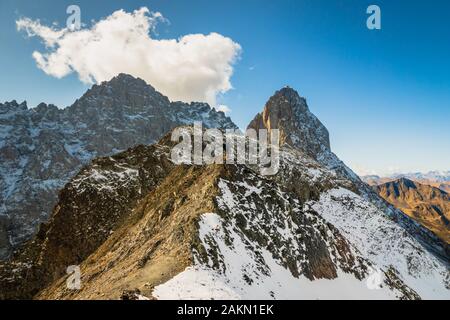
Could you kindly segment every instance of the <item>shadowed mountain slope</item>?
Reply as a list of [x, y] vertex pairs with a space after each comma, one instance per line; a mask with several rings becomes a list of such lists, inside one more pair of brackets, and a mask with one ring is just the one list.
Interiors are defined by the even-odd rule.
[[29, 109], [25, 103], [18, 104], [14, 101], [0, 105], [0, 259], [9, 256], [12, 250], [31, 237], [36, 231], [39, 224], [47, 220], [57, 201], [57, 193], [80, 169], [94, 158], [102, 156], [111, 155], [137, 145], [154, 143], [170, 130], [178, 126], [200, 121], [204, 126], [224, 129], [238, 128], [223, 112], [219, 112], [204, 103], [192, 103], [172, 102], [144, 81], [125, 74], [121, 74], [111, 80], [94, 86], [72, 105], [64, 109], [42, 103], [35, 108]]

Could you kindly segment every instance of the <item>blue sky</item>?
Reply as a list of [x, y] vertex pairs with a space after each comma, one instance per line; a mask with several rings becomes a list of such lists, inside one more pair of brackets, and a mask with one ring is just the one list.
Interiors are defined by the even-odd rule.
[[[37, 67], [31, 55], [34, 50], [43, 50], [43, 45], [35, 38], [26, 38], [24, 33], [16, 30], [15, 21], [22, 17], [37, 19], [48, 25], [56, 21], [63, 26], [67, 18], [66, 9], [69, 4], [78, 4], [82, 11], [82, 22], [89, 26], [92, 19], [97, 21], [120, 9], [132, 11], [146, 5], [151, 10], [160, 12], [171, 22], [158, 24], [156, 38], [177, 38], [189, 34], [216, 32], [232, 39], [243, 47], [240, 58], [234, 66], [234, 73], [231, 79], [233, 89], [217, 99], [232, 109], [230, 116], [239, 126], [244, 127], [264, 105], [274, 91], [286, 85], [294, 87], [308, 101], [310, 108], [329, 129], [333, 151], [357, 172], [385, 174], [390, 171], [405, 172], [450, 169], [450, 23], [450, 2], [445, 0], [421, 1], [307, 0], [285, 1], [168, 1], [47, 1], [1, 0], [0, 5], [0, 101], [27, 100], [31, 107], [43, 101], [63, 107], [69, 105], [88, 88], [74, 73], [59, 80], [47, 75]], [[371, 3], [380, 6], [382, 15], [382, 29], [370, 31], [366, 27], [366, 9]]]

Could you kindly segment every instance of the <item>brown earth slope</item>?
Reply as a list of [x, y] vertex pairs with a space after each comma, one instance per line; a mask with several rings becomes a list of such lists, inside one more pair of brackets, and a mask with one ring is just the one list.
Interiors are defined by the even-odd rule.
[[374, 175], [369, 175], [367, 176], [362, 176], [361, 179], [370, 186], [376, 186], [401, 179], [401, 178], [405, 178], [418, 183], [438, 188], [450, 194], [450, 182], [446, 181], [443, 181], [439, 179], [433, 179], [419, 178], [411, 176], [412, 175], [402, 176], [382, 177]]
[[437, 188], [419, 183], [405, 178], [404, 178], [377, 186], [376, 189], [381, 197], [433, 232], [448, 244], [450, 241], [450, 228], [449, 224], [450, 216], [450, 198], [449, 194]]

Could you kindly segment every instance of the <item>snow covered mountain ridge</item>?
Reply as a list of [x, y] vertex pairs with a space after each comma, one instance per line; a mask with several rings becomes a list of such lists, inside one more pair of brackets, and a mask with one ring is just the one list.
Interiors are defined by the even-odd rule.
[[[450, 298], [450, 278], [448, 261], [444, 260], [439, 242], [408, 217], [392, 208], [366, 185], [331, 152], [327, 132], [294, 90], [285, 88], [275, 94], [269, 101], [263, 113], [249, 127], [282, 128], [284, 141], [280, 154], [280, 169], [275, 176], [261, 176], [257, 167], [234, 164], [206, 165], [175, 165], [170, 159], [170, 132], [155, 145], [135, 147], [114, 155], [95, 159], [70, 180], [59, 194], [59, 200], [48, 222], [40, 227], [38, 234], [8, 261], [0, 264], [0, 298], [71, 299], [118, 299], [126, 295], [162, 299], [220, 298], [233, 299], [247, 298], [294, 299], [308, 298], [389, 299]], [[83, 284], [81, 290], [67, 289], [65, 269], [69, 265], [80, 265]], [[368, 285], [376, 274], [376, 286]], [[278, 112], [276, 116], [270, 114], [273, 110]]]

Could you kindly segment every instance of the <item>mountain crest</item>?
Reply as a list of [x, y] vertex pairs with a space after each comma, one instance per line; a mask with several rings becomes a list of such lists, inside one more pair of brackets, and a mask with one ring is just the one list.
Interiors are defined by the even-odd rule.
[[269, 101], [273, 99], [285, 99], [288, 103], [289, 106], [291, 106], [302, 109], [302, 111], [304, 111], [309, 110], [309, 109], [306, 103], [306, 99], [300, 96], [296, 90], [289, 86], [286, 86], [275, 92], [275, 94], [271, 97]]
[[170, 103], [169, 99], [158, 92], [150, 85], [140, 78], [136, 78], [130, 75], [122, 73], [108, 81], [93, 85], [80, 99], [75, 102], [75, 105], [84, 104], [95, 104], [96, 108], [100, 106], [106, 107], [117, 106], [124, 106], [139, 107], [147, 105], [166, 105]]
[[287, 144], [304, 152], [315, 159], [323, 158], [324, 153], [331, 152], [328, 129], [319, 121], [317, 117], [310, 112], [305, 98], [301, 97], [296, 90], [289, 87], [285, 87], [275, 92], [266, 104], [262, 113], [258, 114], [249, 125], [248, 128], [259, 129], [280, 129], [281, 144]]
[[[426, 250], [437, 241], [421, 242], [423, 231], [405, 215], [392, 209], [367, 185], [361, 182], [330, 150], [327, 130], [308, 109], [305, 99], [291, 88], [283, 88], [271, 97], [264, 110], [249, 127], [280, 129], [284, 143], [293, 146], [280, 148], [280, 171], [274, 176], [261, 176], [254, 166], [238, 164], [199, 166], [175, 165], [171, 159], [172, 143], [170, 129], [201, 120], [205, 126], [223, 129], [236, 127], [230, 119], [203, 104], [174, 102], [161, 105], [147, 89], [134, 93], [134, 85], [140, 87], [140, 80], [121, 75], [91, 90], [105, 90], [75, 106], [54, 113], [45, 105], [40, 106], [46, 113], [40, 116], [35, 109], [17, 113], [14, 121], [6, 121], [5, 147], [0, 148], [0, 173], [10, 185], [0, 184], [0, 203], [5, 203], [9, 220], [0, 223], [0, 254], [9, 255], [8, 244], [17, 245], [30, 237], [37, 223], [45, 220], [34, 238], [12, 254], [11, 259], [0, 264], [0, 299], [25, 298], [48, 299], [117, 299], [135, 291], [144, 298], [226, 299], [287, 298], [321, 299], [340, 298], [345, 292], [347, 298], [389, 298], [412, 299], [432, 297], [448, 297], [448, 267]], [[83, 278], [82, 290], [67, 290], [67, 265], [80, 265]], [[372, 269], [380, 273], [382, 290], [370, 290], [366, 281], [371, 275]], [[159, 143], [148, 146], [129, 146], [154, 143], [158, 139]]]
[[402, 177], [398, 180], [398, 184], [399, 184], [409, 189], [417, 189], [417, 187], [416, 183], [409, 179], [404, 177]]
[[46, 220], [57, 200], [57, 193], [81, 167], [95, 157], [110, 155], [140, 144], [152, 144], [175, 127], [191, 124], [197, 121], [203, 122], [204, 127], [224, 129], [236, 129], [237, 127], [230, 118], [203, 103], [194, 103], [172, 102], [141, 79], [122, 73], [109, 81], [94, 86], [72, 105], [62, 110], [53, 105], [43, 103], [29, 110], [25, 103], [19, 104], [15, 101], [0, 105], [0, 259], [5, 258], [18, 246], [33, 235], [39, 223]]
[[123, 73], [122, 72], [108, 81], [104, 81], [99, 85], [109, 87], [117, 90], [123, 87], [140, 89], [144, 91], [156, 92], [155, 88], [149, 84], [139, 77], [135, 77], [131, 75]]
[[2, 110], [4, 112], [8, 112], [12, 111], [21, 110], [23, 111], [28, 109], [27, 102], [25, 101], [19, 104], [16, 100], [13, 100], [9, 102], [7, 100], [4, 104], [0, 103], [0, 110]]

